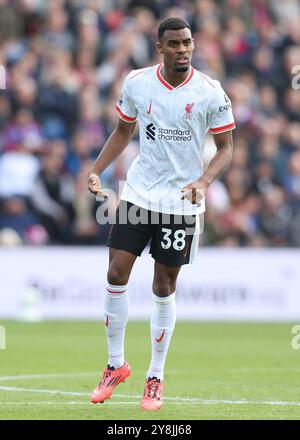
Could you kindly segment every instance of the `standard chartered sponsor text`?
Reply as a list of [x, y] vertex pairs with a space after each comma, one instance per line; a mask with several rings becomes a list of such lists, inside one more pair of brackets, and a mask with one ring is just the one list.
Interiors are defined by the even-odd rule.
[[159, 128], [158, 133], [158, 138], [161, 140], [170, 140], [178, 142], [187, 141], [191, 141], [192, 138], [190, 130], [171, 129], [163, 128]]

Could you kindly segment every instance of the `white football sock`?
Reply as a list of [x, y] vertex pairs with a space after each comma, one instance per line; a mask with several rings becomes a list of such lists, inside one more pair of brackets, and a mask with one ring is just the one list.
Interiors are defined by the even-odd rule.
[[119, 286], [112, 285], [108, 283], [107, 285], [104, 303], [104, 320], [107, 338], [109, 358], [108, 363], [111, 367], [120, 368], [124, 363], [124, 344], [125, 330], [128, 318], [128, 304], [127, 285]]
[[150, 324], [152, 347], [152, 354], [151, 363], [147, 374], [147, 378], [152, 377], [156, 377], [162, 381], [164, 374], [164, 366], [170, 342], [176, 322], [176, 315], [175, 292], [167, 297], [159, 297], [153, 293], [154, 304]]

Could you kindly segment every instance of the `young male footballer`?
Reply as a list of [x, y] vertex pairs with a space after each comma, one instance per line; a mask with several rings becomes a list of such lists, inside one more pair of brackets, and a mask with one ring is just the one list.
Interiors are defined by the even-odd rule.
[[[175, 298], [176, 282], [181, 266], [192, 262], [197, 251], [199, 236], [199, 215], [205, 211], [205, 193], [211, 183], [229, 166], [232, 156], [232, 130], [235, 126], [230, 101], [218, 81], [213, 80], [191, 66], [194, 44], [189, 24], [180, 18], [168, 18], [159, 23], [157, 49], [163, 57], [163, 63], [152, 67], [131, 71], [124, 80], [122, 91], [116, 107], [119, 114], [119, 122], [93, 165], [88, 177], [88, 188], [93, 194], [102, 193], [99, 176], [127, 146], [139, 121], [140, 153], [130, 167], [116, 214], [116, 223], [112, 227], [108, 242], [109, 250], [109, 264], [104, 305], [104, 320], [108, 345], [108, 365], [98, 386], [91, 395], [91, 403], [102, 403], [112, 395], [113, 390], [131, 374], [130, 366], [124, 357], [124, 337], [128, 314], [128, 302], [127, 287], [131, 271], [136, 260], [150, 240], [150, 252], [155, 261], [153, 281], [153, 309], [150, 322], [152, 353], [141, 404], [142, 410], [159, 410], [163, 402], [164, 366], [176, 319]], [[218, 150], [203, 174], [203, 153], [205, 136], [209, 129]], [[137, 224], [131, 221], [134, 212], [144, 220]]]

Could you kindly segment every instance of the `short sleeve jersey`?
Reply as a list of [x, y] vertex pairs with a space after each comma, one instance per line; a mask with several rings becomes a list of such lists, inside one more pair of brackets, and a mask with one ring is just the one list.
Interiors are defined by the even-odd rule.
[[187, 77], [183, 83], [175, 87], [166, 82], [161, 73], [163, 65], [159, 64], [151, 67], [130, 72], [124, 81], [122, 91], [116, 107], [121, 119], [129, 123], [139, 122], [140, 152], [128, 170], [127, 179], [120, 198], [152, 211], [174, 214], [184, 214], [191, 215], [205, 211], [205, 202], [204, 197], [199, 205], [194, 205], [186, 199], [182, 200], [181, 188], [199, 178], [203, 173], [203, 154], [205, 138], [208, 129], [213, 134], [221, 133], [235, 128], [230, 99], [226, 95], [219, 82], [198, 71], [191, 66]]

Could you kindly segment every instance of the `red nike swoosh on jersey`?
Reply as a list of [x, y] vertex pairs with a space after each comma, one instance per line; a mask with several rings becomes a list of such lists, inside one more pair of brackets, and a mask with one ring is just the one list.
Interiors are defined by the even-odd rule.
[[155, 338], [155, 341], [159, 343], [161, 342], [165, 334], [165, 329], [164, 329], [160, 337], [159, 338]]
[[150, 115], [152, 107], [152, 98], [150, 101], [149, 108], [147, 112], [149, 115]]
[[189, 244], [187, 243], [184, 253], [183, 254], [184, 259], [185, 258], [187, 254], [189, 248]]
[[108, 327], [109, 321], [108, 315], [107, 315], [105, 323], [104, 323], [106, 327]]

